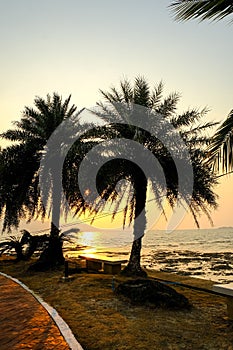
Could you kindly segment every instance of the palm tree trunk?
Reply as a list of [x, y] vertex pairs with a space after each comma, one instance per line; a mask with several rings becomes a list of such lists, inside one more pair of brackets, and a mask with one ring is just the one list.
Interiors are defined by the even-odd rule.
[[22, 244], [20, 242], [16, 242], [15, 247], [14, 246], [16, 253], [16, 260], [19, 261], [25, 260], [25, 256], [24, 256], [22, 248]]
[[[60, 216], [60, 212], [62, 197], [61, 199], [62, 192], [62, 188], [61, 179], [56, 176], [52, 176], [53, 180], [52, 207], [52, 217], [50, 233], [49, 242], [48, 246], [42, 253], [39, 259], [40, 264], [41, 262], [42, 269], [47, 269], [55, 266], [64, 264], [64, 258], [62, 249], [63, 243], [59, 234], [60, 232], [59, 228]], [[56, 174], [56, 170], [54, 168], [52, 173]]]
[[141, 268], [140, 260], [141, 262], [141, 257], [142, 237], [144, 236], [144, 232], [146, 227], [146, 216], [145, 207], [146, 203], [147, 183], [147, 179], [144, 175], [139, 177], [136, 186], [135, 184], [136, 198], [134, 218], [134, 239], [131, 250], [129, 262], [122, 272], [123, 275], [130, 276], [139, 276], [146, 277], [147, 273]]
[[58, 172], [55, 164], [55, 168], [52, 171], [52, 177], [53, 181], [52, 204], [52, 218], [50, 234], [49, 240], [49, 244], [47, 250], [47, 263], [52, 266], [57, 265], [64, 264], [64, 259], [62, 249], [63, 244], [59, 234], [60, 232], [59, 228], [60, 220], [60, 214], [62, 198], [62, 185], [60, 177], [56, 176]]
[[64, 264], [64, 258], [62, 248], [63, 244], [61, 239], [59, 235], [59, 231], [60, 232], [56, 225], [55, 226], [53, 222], [51, 222], [51, 227], [49, 241], [48, 247], [46, 248], [47, 250], [47, 261], [48, 265], [52, 266]]

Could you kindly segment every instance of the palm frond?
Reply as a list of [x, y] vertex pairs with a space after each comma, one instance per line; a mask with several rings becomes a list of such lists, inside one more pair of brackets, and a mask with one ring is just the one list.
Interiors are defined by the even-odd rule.
[[153, 109], [157, 107], [160, 103], [162, 98], [163, 88], [163, 83], [161, 80], [158, 85], [154, 87], [154, 90], [152, 92], [150, 100], [151, 100], [151, 108], [153, 108]]
[[209, 111], [210, 110], [206, 107], [201, 110], [195, 109], [193, 109], [189, 110], [181, 114], [182, 115], [174, 116], [171, 120], [171, 121], [175, 128], [177, 128], [185, 126], [189, 126], [196, 122], [200, 119], [204, 117]]
[[125, 81], [121, 81], [120, 84], [124, 99], [124, 100], [128, 105], [131, 101], [132, 103], [133, 97], [133, 90], [129, 81], [127, 80], [123, 80]]
[[134, 91], [134, 104], [139, 105], [146, 107], [150, 107], [150, 89], [148, 84], [145, 78], [139, 76], [135, 78]]
[[201, 21], [208, 19], [213, 20], [220, 20], [233, 13], [233, 4], [232, 0], [181, 0], [177, 1], [173, 1], [169, 6], [175, 14], [175, 19], [180, 21], [198, 18]]
[[226, 173], [233, 171], [233, 111], [232, 109], [226, 119], [217, 130], [215, 134], [212, 139], [208, 148], [208, 161], [213, 164], [216, 171]]
[[156, 109], [156, 112], [160, 114], [164, 117], [167, 118], [171, 116], [175, 111], [177, 107], [177, 104], [180, 98], [180, 94], [175, 92], [176, 93], [172, 93], [167, 97], [164, 100]]
[[26, 138], [30, 137], [30, 133], [29, 132], [17, 129], [18, 130], [9, 130], [1, 134], [0, 133], [0, 137], [13, 142], [18, 141], [25, 141]]

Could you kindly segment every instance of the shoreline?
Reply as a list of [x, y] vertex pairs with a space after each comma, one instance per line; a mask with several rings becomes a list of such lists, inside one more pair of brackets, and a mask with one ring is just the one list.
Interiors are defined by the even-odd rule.
[[[228, 283], [233, 282], [233, 252], [195, 252], [188, 250], [150, 250], [149, 252], [144, 248], [141, 255], [141, 264], [143, 268], [154, 271], [173, 273], [182, 276], [189, 276], [193, 278], [199, 278], [220, 283]], [[110, 257], [112, 256], [116, 256], [120, 258], [129, 259], [130, 250], [120, 247], [108, 247], [96, 249], [91, 247], [79, 247], [80, 250], [64, 250], [64, 255], [68, 255], [74, 257], [78, 256], [84, 250], [89, 253], [100, 253]]]
[[[177, 249], [169, 248], [165, 250], [158, 247], [157, 249], [153, 248], [147, 247], [142, 247], [141, 258], [141, 267], [154, 271], [173, 273], [182, 276], [187, 276], [209, 280], [219, 283], [228, 283], [233, 282], [233, 254], [230, 250], [217, 252], [215, 251], [208, 252], [202, 251], [194, 251], [186, 249]], [[97, 253], [99, 252], [107, 256], [116, 256], [125, 259], [129, 259], [131, 247], [130, 245], [117, 247], [106, 246], [98, 247], [80, 245], [76, 243], [70, 245], [68, 242], [64, 244], [63, 249], [64, 256], [75, 257], [82, 253]], [[38, 253], [34, 253], [34, 257], [38, 257]], [[10, 257], [16, 255], [14, 254], [8, 254]]]

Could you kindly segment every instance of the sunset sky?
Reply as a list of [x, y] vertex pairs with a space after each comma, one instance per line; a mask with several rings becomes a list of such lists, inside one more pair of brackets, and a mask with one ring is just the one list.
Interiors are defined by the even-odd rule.
[[[100, 98], [99, 89], [107, 89], [113, 85], [117, 85], [124, 76], [130, 79], [142, 74], [153, 86], [161, 80], [165, 83], [165, 94], [176, 91], [182, 95], [179, 105], [180, 111], [193, 107], [201, 108], [208, 106], [210, 110], [206, 120], [222, 121], [233, 107], [232, 93], [233, 89], [233, 25], [228, 24], [228, 19], [217, 23], [191, 21], [183, 23], [176, 23], [167, 7], [172, 2], [167, 0], [120, 0], [116, 1], [108, 0], [39, 0], [0, 0], [0, 46], [1, 50], [0, 81], [0, 98], [1, 132], [11, 127], [11, 122], [20, 119], [24, 106], [32, 106], [35, 96], [45, 97], [47, 93], [59, 92], [64, 98], [72, 93], [72, 102], [79, 107], [93, 107]], [[217, 189], [219, 196], [219, 209], [212, 215], [215, 226], [233, 226], [232, 200], [233, 196], [233, 177], [223, 177]], [[193, 223], [188, 216], [179, 228], [194, 228]], [[200, 222], [203, 229], [211, 226], [205, 218]]]

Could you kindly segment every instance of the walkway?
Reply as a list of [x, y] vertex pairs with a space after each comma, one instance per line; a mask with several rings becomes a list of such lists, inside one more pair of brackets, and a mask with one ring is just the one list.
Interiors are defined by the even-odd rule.
[[34, 297], [31, 293], [26, 290], [19, 284], [4, 276], [0, 275], [0, 350], [22, 350], [26, 349], [41, 350], [70, 350], [69, 346], [60, 332], [59, 328], [43, 306]]

